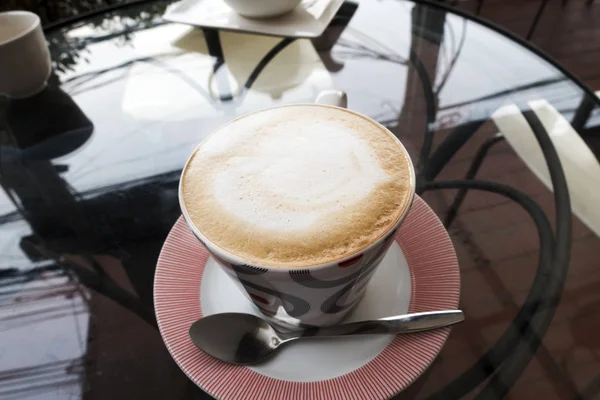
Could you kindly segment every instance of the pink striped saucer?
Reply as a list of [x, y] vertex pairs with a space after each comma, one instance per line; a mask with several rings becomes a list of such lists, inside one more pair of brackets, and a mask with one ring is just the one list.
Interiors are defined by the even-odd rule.
[[[285, 347], [270, 360], [260, 365], [247, 367], [227, 364], [214, 359], [195, 347], [188, 336], [188, 329], [195, 320], [214, 313], [232, 311], [259, 314], [215, 262], [180, 217], [168, 236], [158, 261], [154, 286], [155, 309], [161, 335], [171, 355], [187, 376], [206, 392], [218, 399], [286, 400], [303, 399], [386, 399], [404, 389], [423, 373], [440, 351], [450, 332], [450, 328], [408, 335], [373, 335], [339, 339], [314, 339], [297, 342]], [[364, 298], [352, 314], [350, 320], [370, 319], [405, 313], [457, 308], [460, 289], [459, 267], [451, 240], [438, 218], [422, 199], [416, 196], [412, 209], [396, 235], [396, 240], [372, 278]]]

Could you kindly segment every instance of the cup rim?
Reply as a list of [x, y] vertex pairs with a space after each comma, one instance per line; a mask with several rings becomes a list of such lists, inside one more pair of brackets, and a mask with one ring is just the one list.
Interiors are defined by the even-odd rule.
[[[410, 211], [415, 196], [416, 186], [416, 174], [412, 160], [407, 150], [400, 140], [388, 129], [378, 122], [362, 114], [347, 108], [324, 104], [314, 103], [295, 103], [266, 108], [244, 114], [218, 127], [205, 137], [194, 149], [188, 158], [182, 170], [178, 186], [178, 200], [182, 214], [187, 226], [191, 229], [194, 234], [208, 250], [216, 252], [220, 256], [224, 254], [227, 261], [233, 260], [237, 265], [246, 265], [266, 269], [270, 272], [279, 272], [287, 274], [291, 270], [307, 269], [316, 270], [324, 269], [351, 259], [359, 254], [366, 252], [382, 242], [388, 235], [400, 226]], [[219, 130], [241, 118], [260, 112], [267, 110], [294, 106], [311, 106], [331, 108], [337, 109], [354, 114], [371, 122], [376, 125], [393, 138], [394, 138], [404, 152], [408, 161], [410, 196], [396, 222], [377, 239], [367, 246], [349, 254], [341, 258], [320, 264], [307, 266], [272, 266], [251, 262], [233, 254], [221, 248], [213, 243], [204, 235], [199, 230], [192, 222], [183, 201], [182, 188], [183, 176], [193, 156], [201, 145]]]
[[34, 18], [31, 25], [19, 33], [10, 38], [3, 40], [0, 37], [0, 47], [7, 45], [19, 39], [20, 39], [34, 31], [37, 27], [41, 25], [41, 21], [40, 17], [36, 14], [32, 12], [20, 10], [15, 11], [0, 12], [0, 17], [7, 15], [7, 16], [14, 15], [23, 15], [28, 16]]

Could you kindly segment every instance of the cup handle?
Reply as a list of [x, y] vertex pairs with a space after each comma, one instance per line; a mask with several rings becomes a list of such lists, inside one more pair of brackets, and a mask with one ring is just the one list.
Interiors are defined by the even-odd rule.
[[320, 104], [335, 106], [343, 108], [347, 108], [347, 96], [344, 91], [336, 90], [326, 90], [320, 92], [316, 99], [315, 103]]

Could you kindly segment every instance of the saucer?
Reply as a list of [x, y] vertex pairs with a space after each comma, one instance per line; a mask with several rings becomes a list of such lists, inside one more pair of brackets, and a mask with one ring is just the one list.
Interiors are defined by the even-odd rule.
[[[187, 376], [206, 392], [218, 399], [329, 399], [386, 399], [407, 387], [425, 371], [443, 347], [451, 328], [405, 335], [367, 335], [358, 337], [308, 340], [293, 343], [283, 348], [270, 360], [255, 366], [232, 365], [216, 360], [195, 347], [188, 335], [189, 325], [203, 316], [223, 312], [243, 312], [260, 315], [200, 244], [181, 217], [176, 223], [165, 242], [157, 264], [154, 287], [154, 296], [156, 315], [161, 335], [171, 355]], [[459, 268], [451, 240], [438, 218], [422, 199], [416, 196], [412, 208], [396, 235], [396, 239], [369, 284], [364, 298], [346, 322], [378, 318], [400, 314], [458, 308], [460, 288]]]
[[301, 4], [292, 11], [279, 17], [266, 19], [251, 19], [240, 16], [222, 0], [184, 0], [169, 8], [163, 17], [167, 21], [187, 24], [200, 27], [284, 37], [297, 38], [315, 38], [320, 36], [332, 20], [344, 1], [345, 0], [303, 0]]

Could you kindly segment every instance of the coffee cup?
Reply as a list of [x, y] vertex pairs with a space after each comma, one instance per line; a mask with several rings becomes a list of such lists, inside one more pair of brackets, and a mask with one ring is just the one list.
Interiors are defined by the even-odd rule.
[[230, 276], [248, 299], [274, 324], [287, 328], [335, 325], [354, 308], [363, 296], [368, 282], [394, 240], [395, 233], [410, 210], [415, 190], [415, 172], [407, 151], [398, 139], [383, 126], [367, 117], [346, 109], [346, 98], [343, 92], [330, 91], [321, 94], [315, 104], [300, 104], [271, 108], [242, 116], [220, 128], [201, 143], [189, 158], [183, 170], [179, 188], [180, 206], [186, 223], [226, 274]]
[[34, 13], [23, 11], [12, 11], [0, 13], [0, 95], [6, 95], [12, 98], [25, 98], [40, 92], [45, 86], [51, 71], [51, 61], [46, 41], [41, 26], [40, 18]]
[[244, 17], [256, 19], [270, 18], [279, 16], [287, 13], [293, 10], [302, 0], [225, 0], [225, 3], [231, 7], [236, 13]]

